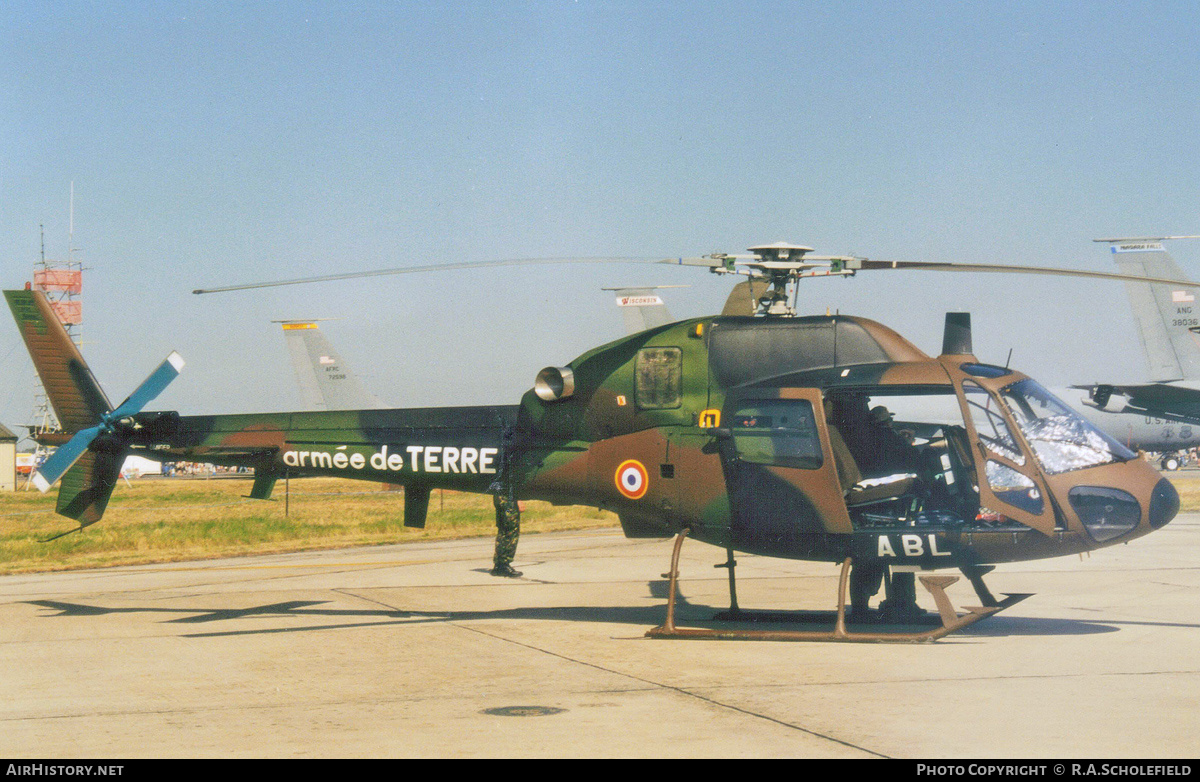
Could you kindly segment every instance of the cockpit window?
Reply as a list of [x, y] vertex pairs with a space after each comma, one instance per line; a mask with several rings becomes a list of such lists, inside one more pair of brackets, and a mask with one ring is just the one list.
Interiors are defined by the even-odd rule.
[[1022, 434], [1045, 471], [1051, 475], [1131, 459], [1136, 455], [1132, 451], [1096, 429], [1039, 384], [1032, 380], [1024, 380], [1003, 389], [1000, 395], [1011, 412]]
[[966, 379], [962, 385], [974, 425], [981, 442], [990, 452], [1007, 459], [1020, 466], [1024, 466], [1025, 458], [1011, 433], [992, 396], [980, 386], [972, 381]]

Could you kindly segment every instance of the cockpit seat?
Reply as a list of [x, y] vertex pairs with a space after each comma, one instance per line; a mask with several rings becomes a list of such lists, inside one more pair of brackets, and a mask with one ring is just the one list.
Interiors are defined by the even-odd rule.
[[916, 478], [915, 474], [907, 473], [860, 480], [845, 493], [845, 497], [848, 507], [855, 507], [893, 500], [908, 494], [912, 491]]
[[826, 424], [841, 486], [847, 506], [853, 508], [897, 499], [911, 492], [917, 477], [910, 473], [867, 478], [863, 477], [855, 459], [836, 425], [831, 421]]

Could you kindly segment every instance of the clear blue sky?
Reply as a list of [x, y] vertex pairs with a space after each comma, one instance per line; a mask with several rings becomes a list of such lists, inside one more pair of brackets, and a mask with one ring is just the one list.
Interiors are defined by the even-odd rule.
[[[190, 413], [289, 409], [299, 401], [276, 318], [334, 317], [323, 329], [380, 397], [394, 406], [515, 402], [544, 365], [559, 364], [621, 333], [620, 315], [603, 286], [632, 283], [690, 284], [669, 294], [678, 317], [719, 312], [729, 282], [695, 270], [563, 267], [458, 272], [196, 297], [195, 287], [411, 264], [549, 256], [670, 256], [732, 251], [779, 239], [885, 259], [1028, 263], [1111, 270], [1100, 236], [1199, 232], [1200, 6], [1192, 2], [817, 3], [813, 2], [60, 2], [9, 0], [0, 10], [0, 285], [19, 288], [31, 274], [44, 224], [48, 255], [66, 256], [72, 182], [75, 245], [85, 263], [84, 352], [115, 403], [175, 348], [189, 365], [155, 406]], [[812, 313], [831, 309], [877, 318], [936, 354], [945, 310], [972, 310], [980, 358], [1013, 364], [1049, 384], [1143, 377], [1143, 366], [1121, 284], [1018, 277], [880, 273], [811, 283], [803, 294]], [[14, 429], [28, 419], [34, 372], [12, 326], [0, 329], [0, 421]], [[1186, 272], [1200, 279], [1200, 242], [1171, 247]]]

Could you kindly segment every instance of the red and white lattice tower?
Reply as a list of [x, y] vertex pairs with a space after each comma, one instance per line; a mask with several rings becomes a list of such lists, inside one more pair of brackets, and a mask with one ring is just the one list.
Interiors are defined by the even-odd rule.
[[[54, 261], [46, 257], [43, 231], [40, 257], [34, 266], [32, 288], [44, 293], [72, 340], [77, 346], [81, 343], [82, 303], [82, 261], [76, 260], [73, 236], [73, 192], [71, 226], [66, 262]], [[31, 434], [36, 440], [38, 435], [62, 430], [38, 378]], [[41, 464], [49, 450], [39, 442], [35, 455], [35, 464]]]

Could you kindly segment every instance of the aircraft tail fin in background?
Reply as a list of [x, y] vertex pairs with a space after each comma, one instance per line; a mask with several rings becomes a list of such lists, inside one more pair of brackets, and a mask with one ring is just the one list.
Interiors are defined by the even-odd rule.
[[304, 404], [307, 408], [317, 410], [376, 409], [384, 407], [377, 398], [363, 387], [349, 369], [339, 353], [324, 336], [314, 321], [281, 321]]
[[661, 288], [684, 287], [673, 285], [669, 286], [655, 286], [604, 288], [603, 290], [615, 292], [617, 305], [622, 308], [622, 313], [627, 334], [634, 334], [671, 323], [674, 319], [662, 299], [655, 291]]
[[[1126, 286], [1148, 367], [1149, 378], [1153, 383], [1200, 378], [1200, 304], [1193, 289], [1181, 286], [1177, 289], [1170, 286], [1128, 281]], [[1183, 280], [1187, 279], [1161, 243], [1167, 239], [1200, 237], [1145, 237], [1125, 239], [1097, 239], [1093, 241], [1109, 244], [1116, 265], [1123, 274]]]

